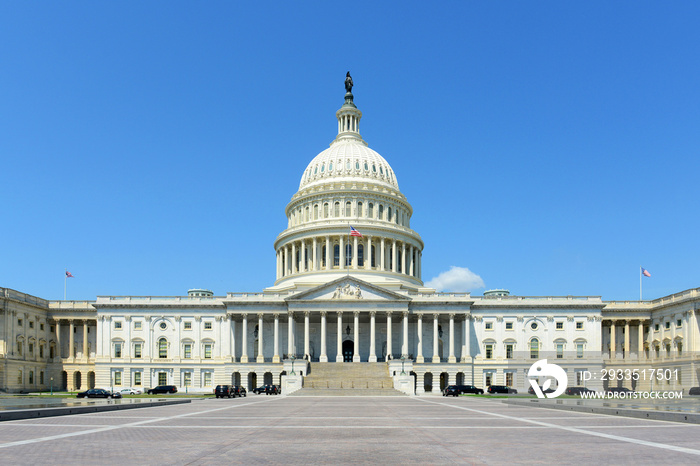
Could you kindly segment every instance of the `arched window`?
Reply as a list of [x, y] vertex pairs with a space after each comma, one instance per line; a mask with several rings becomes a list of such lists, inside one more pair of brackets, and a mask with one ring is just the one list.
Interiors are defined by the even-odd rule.
[[322, 247], [321, 261], [321, 265], [324, 269], [326, 266], [326, 247], [324, 244]]
[[376, 268], [376, 257], [375, 246], [371, 246], [371, 258], [370, 267], [374, 268], [375, 266]]
[[168, 344], [167, 339], [163, 337], [158, 340], [158, 350], [159, 358], [167, 358], [168, 356], [167, 351], [168, 353]]
[[362, 217], [363, 215], [363, 204], [362, 202], [358, 202], [357, 207], [357, 217]]
[[310, 210], [308, 206], [306, 207], [305, 208], [305, 220], [308, 222], [310, 219]]
[[378, 210], [378, 218], [379, 220], [383, 220], [384, 219], [383, 217], [384, 213], [384, 209], [383, 205], [379, 205]]
[[533, 359], [538, 359], [539, 357], [539, 341], [537, 338], [533, 338], [530, 342], [530, 358]]
[[340, 246], [337, 244], [335, 244], [334, 247], [334, 261], [333, 265], [335, 266], [339, 266], [340, 264]]
[[369, 203], [368, 210], [368, 216], [369, 218], [373, 218], [374, 216], [374, 207], [373, 203]]
[[346, 217], [350, 217], [352, 214], [352, 203], [348, 201], [347, 203], [346, 201], [345, 211], [345, 215]]
[[388, 207], [387, 212], [387, 221], [391, 222], [392, 220], [392, 208], [390, 207]]
[[328, 203], [324, 203], [323, 208], [323, 218], [328, 218], [329, 216], [329, 207]]
[[313, 210], [313, 218], [314, 220], [318, 220], [319, 216], [319, 208], [318, 204], [315, 204]]
[[397, 209], [397, 214], [395, 220], [396, 224], [398, 224], [400, 223], [399, 218], [402, 217], [402, 211], [398, 210]]
[[346, 267], [350, 267], [352, 263], [352, 249], [353, 249], [351, 244], [346, 244], [345, 247], [345, 265]]
[[335, 202], [334, 207], [334, 216], [335, 218], [340, 217], [340, 204], [339, 202]]
[[363, 267], [364, 265], [364, 245], [359, 243], [358, 248], [358, 260], [357, 258], [358, 263], [358, 267]]

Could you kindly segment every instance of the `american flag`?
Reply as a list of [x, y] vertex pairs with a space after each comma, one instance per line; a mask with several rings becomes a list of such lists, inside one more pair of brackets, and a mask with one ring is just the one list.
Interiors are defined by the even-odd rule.
[[650, 272], [645, 269], [646, 268], [641, 267], [642, 276], [643, 275], [647, 277], [651, 277], [651, 276]]
[[351, 230], [350, 234], [351, 236], [362, 237], [362, 234], [357, 230], [354, 227], [350, 226], [350, 230]]
[[74, 278], [74, 277], [70, 272], [66, 270], [66, 277]]

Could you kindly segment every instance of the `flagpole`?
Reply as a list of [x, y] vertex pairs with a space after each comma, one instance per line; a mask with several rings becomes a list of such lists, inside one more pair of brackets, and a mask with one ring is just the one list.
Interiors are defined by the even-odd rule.
[[66, 295], [67, 277], [67, 269], [65, 269], [64, 278], [64, 302], [66, 299]]
[[640, 285], [640, 296], [639, 300], [642, 301], [642, 268], [641, 265], [639, 269]]

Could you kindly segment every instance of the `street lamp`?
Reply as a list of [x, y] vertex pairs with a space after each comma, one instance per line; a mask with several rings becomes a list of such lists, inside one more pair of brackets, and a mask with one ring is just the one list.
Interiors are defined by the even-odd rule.
[[51, 384], [50, 382], [51, 390], [51, 397], [53, 394], [53, 380], [54, 380], [52, 376], [50, 379]]
[[290, 375], [296, 375], [294, 369], [294, 363], [295, 357], [293, 354], [290, 358], [292, 362], [292, 370]]
[[401, 358], [402, 365], [402, 369], [401, 374], [402, 376], [406, 375], [405, 371], [404, 370], [404, 365], [406, 357], [403, 354]]

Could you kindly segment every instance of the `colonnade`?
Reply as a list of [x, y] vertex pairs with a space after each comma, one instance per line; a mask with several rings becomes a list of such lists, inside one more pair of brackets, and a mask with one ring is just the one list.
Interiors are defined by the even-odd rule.
[[[632, 332], [637, 332], [636, 359], [642, 359], [645, 351], [645, 344], [649, 351], [648, 358], [664, 356], [671, 356], [671, 352], [676, 356], [682, 355], [684, 345], [686, 350], [693, 349], [696, 337], [693, 329], [697, 329], [697, 318], [695, 311], [691, 310], [683, 313], [651, 319], [638, 318], [634, 319], [615, 318], [607, 319], [607, 326], [604, 322], [603, 328], [609, 328], [609, 337], [608, 341], [609, 359], [618, 359], [618, 347], [620, 350], [621, 359], [628, 359], [632, 357], [631, 348], [631, 340]], [[655, 354], [659, 350], [659, 355]]]
[[[89, 343], [88, 339], [89, 331], [89, 327], [92, 326], [96, 329], [96, 320], [88, 319], [59, 318], [55, 320], [56, 345], [57, 349], [56, 357], [61, 358], [67, 357], [72, 359], [77, 358], [76, 345], [75, 339], [78, 327], [80, 330], [82, 342], [82, 359], [89, 360]], [[68, 355], [64, 356], [62, 353], [62, 340], [61, 329], [67, 324], [69, 336]], [[95, 336], [97, 340], [97, 333], [95, 330]], [[61, 323], [67, 319], [67, 323]]]
[[360, 269], [401, 273], [421, 279], [422, 252], [418, 246], [408, 242], [381, 237], [377, 239], [367, 235], [361, 237], [344, 235], [326, 236], [308, 238], [288, 243], [277, 249], [277, 279], [299, 273], [348, 269], [355, 270]]

